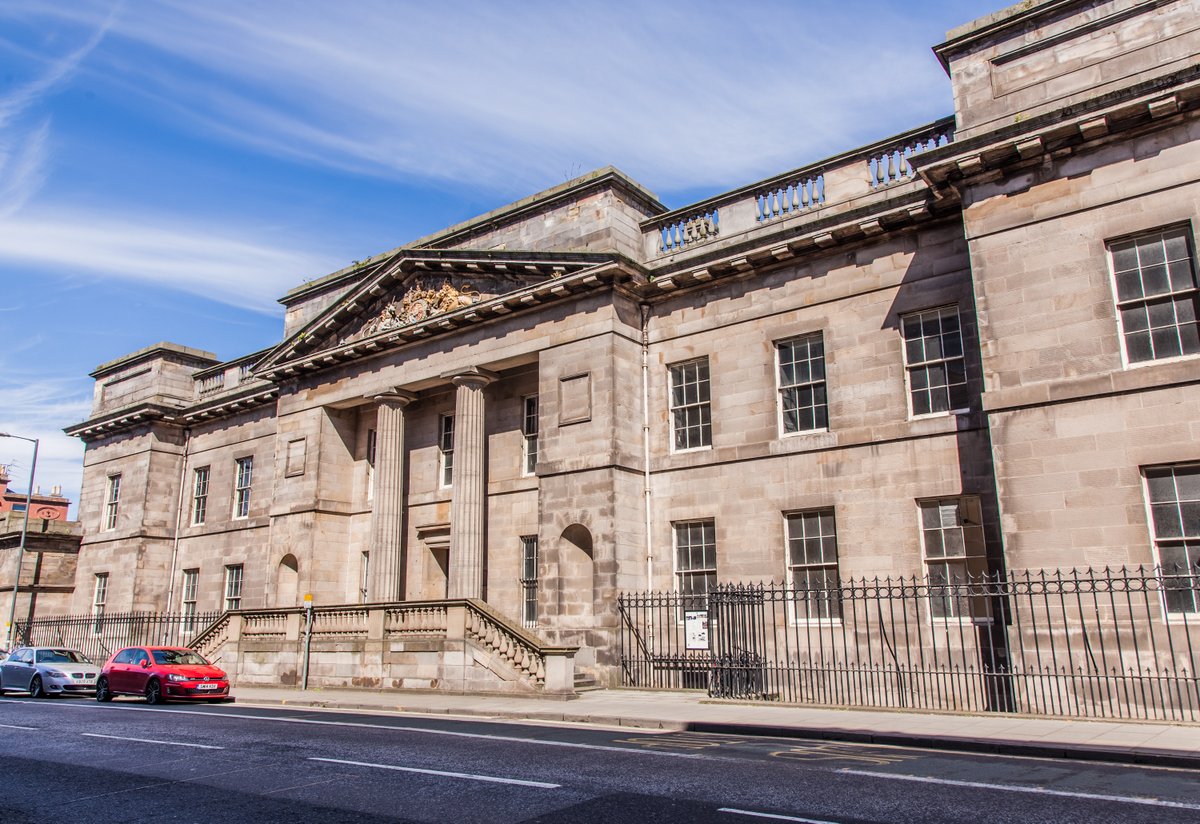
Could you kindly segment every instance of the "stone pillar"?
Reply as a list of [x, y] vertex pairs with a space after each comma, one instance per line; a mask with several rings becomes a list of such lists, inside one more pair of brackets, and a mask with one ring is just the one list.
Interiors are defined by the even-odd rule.
[[404, 409], [416, 397], [413, 393], [402, 390], [395, 390], [376, 397], [378, 412], [376, 427], [375, 456], [367, 596], [372, 603], [402, 600], [403, 564], [404, 467], [405, 461], [404, 428]]
[[496, 374], [478, 368], [451, 375], [456, 391], [451, 516], [449, 598], [481, 598], [483, 594], [486, 521], [486, 450], [484, 388], [496, 379]]

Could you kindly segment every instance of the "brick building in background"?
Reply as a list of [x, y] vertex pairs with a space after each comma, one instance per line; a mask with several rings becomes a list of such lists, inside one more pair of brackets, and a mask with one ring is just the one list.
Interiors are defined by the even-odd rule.
[[[1196, 573], [1200, 555], [1200, 382], [1196, 243], [1200, 198], [1200, 0], [1047, 0], [1013, 7], [955, 30], [936, 49], [954, 88], [955, 116], [670, 212], [643, 186], [611, 168], [597, 171], [298, 287], [281, 298], [287, 313], [279, 345], [230, 361], [174, 344], [158, 344], [97, 368], [93, 416], [67, 431], [87, 442], [80, 516], [84, 531], [73, 610], [212, 610], [295, 606], [306, 592], [320, 605], [473, 598], [546, 640], [581, 646], [577, 664], [614, 683], [618, 592], [649, 589], [704, 593], [716, 582], [782, 580], [816, 588], [849, 576], [901, 575], [948, 583], [990, 571], [1168, 564]], [[1175, 600], [1161, 609], [1164, 622], [1194, 619], [1200, 604]]]

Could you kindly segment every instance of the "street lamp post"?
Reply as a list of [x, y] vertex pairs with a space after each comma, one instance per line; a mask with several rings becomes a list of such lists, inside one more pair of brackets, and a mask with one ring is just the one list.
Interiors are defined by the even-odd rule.
[[39, 439], [4, 433], [0, 433], [0, 437], [24, 440], [33, 443], [33, 454], [27, 491], [24, 517], [18, 551], [18, 557], [14, 579], [6, 635], [6, 648], [11, 650], [15, 626], [15, 611], [18, 594], [20, 574], [23, 566], [23, 558], [27, 541], [28, 527], [31, 514], [31, 500], [34, 484], [39, 443]]

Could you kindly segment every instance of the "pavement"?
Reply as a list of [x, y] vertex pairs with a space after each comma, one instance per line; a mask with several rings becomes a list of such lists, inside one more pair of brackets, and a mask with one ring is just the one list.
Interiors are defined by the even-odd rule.
[[701, 693], [614, 689], [585, 691], [570, 701], [549, 697], [348, 689], [302, 689], [240, 686], [233, 691], [238, 704], [277, 705], [385, 713], [449, 715], [502, 720], [589, 724], [602, 726], [843, 741], [958, 751], [1200, 769], [1200, 725], [1145, 721], [1053, 718], [998, 714], [978, 714], [835, 708], [714, 700]]

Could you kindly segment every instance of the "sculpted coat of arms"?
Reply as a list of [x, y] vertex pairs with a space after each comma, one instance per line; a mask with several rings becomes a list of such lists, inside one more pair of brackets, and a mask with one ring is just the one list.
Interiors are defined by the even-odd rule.
[[394, 300], [385, 305], [379, 314], [365, 325], [354, 337], [361, 338], [420, 322], [431, 316], [452, 311], [478, 302], [481, 296], [467, 283], [458, 288], [445, 280], [439, 288], [428, 288], [418, 280], [404, 295], [400, 300]]

